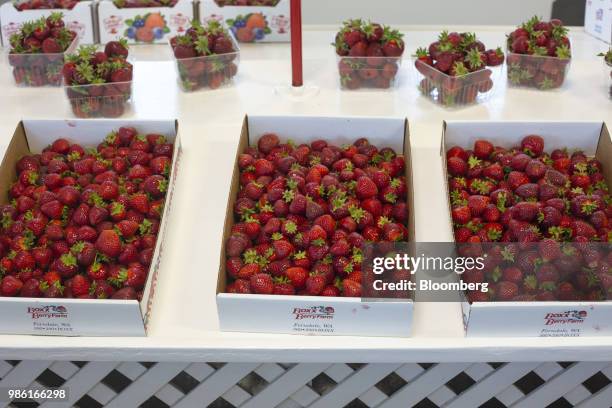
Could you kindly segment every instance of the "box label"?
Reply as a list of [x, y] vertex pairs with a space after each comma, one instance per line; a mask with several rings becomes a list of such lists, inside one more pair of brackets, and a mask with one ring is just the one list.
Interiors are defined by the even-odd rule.
[[199, 6], [201, 19], [205, 22], [211, 20], [216, 20], [225, 23], [240, 42], [283, 42], [290, 41], [290, 25], [289, 0], [281, 0], [277, 5], [272, 7], [258, 6], [225, 6], [221, 7], [213, 0], [202, 0]]
[[333, 322], [335, 315], [335, 309], [331, 306], [311, 306], [309, 307], [295, 307], [292, 312], [292, 316], [295, 320], [293, 327], [293, 331], [298, 334], [302, 333], [323, 334], [332, 334], [335, 332]]
[[98, 6], [98, 19], [100, 31], [100, 43], [126, 38], [129, 43], [167, 43], [170, 38], [185, 32], [194, 18], [193, 3], [188, 0], [180, 0], [172, 7], [128, 8], [118, 8], [110, 1], [101, 1]]

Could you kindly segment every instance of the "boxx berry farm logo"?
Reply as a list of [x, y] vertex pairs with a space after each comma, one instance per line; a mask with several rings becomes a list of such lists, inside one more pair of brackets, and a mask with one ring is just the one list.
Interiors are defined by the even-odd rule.
[[568, 324], [583, 324], [587, 316], [587, 311], [583, 310], [572, 310], [570, 311], [555, 313], [547, 313], [544, 318], [545, 322], [545, 325], [550, 326], [550, 325], [561, 324], [563, 325]]
[[66, 307], [61, 305], [45, 305], [47, 306], [28, 307], [27, 312], [33, 320], [41, 319], [42, 318], [49, 319], [53, 318], [68, 319], [68, 311]]
[[317, 320], [330, 320], [334, 318], [335, 309], [330, 306], [310, 306], [312, 307], [299, 308], [297, 307], [293, 309], [293, 314], [296, 320], [312, 319]]

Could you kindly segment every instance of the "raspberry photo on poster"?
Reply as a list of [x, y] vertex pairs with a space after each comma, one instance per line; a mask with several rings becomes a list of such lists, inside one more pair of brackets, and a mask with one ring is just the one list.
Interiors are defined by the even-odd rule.
[[235, 222], [227, 239], [225, 250], [228, 293], [247, 294], [362, 297], [362, 275], [374, 279], [373, 275], [362, 272], [363, 253], [362, 249], [366, 241], [377, 242], [384, 241], [399, 242], [408, 240], [407, 188], [404, 157], [389, 148], [373, 145], [363, 137], [341, 147], [324, 140], [316, 140], [309, 144], [296, 145], [289, 140], [281, 142], [279, 135], [270, 133], [260, 136], [256, 146], [248, 147], [238, 158], [240, 188], [233, 209]]
[[499, 147], [484, 139], [476, 140], [470, 150], [455, 145], [446, 152], [451, 211], [455, 237], [459, 250], [480, 251], [487, 256], [484, 270], [465, 271], [463, 279], [470, 282], [489, 282], [489, 293], [473, 292], [468, 294], [470, 301], [597, 301], [609, 299], [612, 287], [612, 223], [612, 203], [601, 162], [579, 150], [556, 149], [547, 153], [543, 137], [537, 135], [527, 135], [512, 148]]
[[18, 160], [15, 167], [16, 178], [8, 190], [9, 203], [0, 207], [0, 297], [104, 299], [141, 300], [154, 253], [169, 182], [168, 177], [172, 164], [173, 146], [160, 134], [140, 134], [135, 128], [123, 127], [112, 132], [95, 147], [88, 148], [64, 139], [57, 139], [39, 154], [28, 154]]

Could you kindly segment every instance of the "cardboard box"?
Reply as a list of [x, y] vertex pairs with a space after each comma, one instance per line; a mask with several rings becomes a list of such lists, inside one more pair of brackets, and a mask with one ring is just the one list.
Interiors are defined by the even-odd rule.
[[[357, 298], [231, 294], [224, 293], [226, 285], [226, 267], [225, 245], [234, 223], [233, 207], [238, 195], [240, 171], [237, 164], [238, 156], [261, 135], [268, 132], [276, 132], [282, 140], [290, 139], [298, 144], [324, 138], [338, 145], [351, 143], [359, 137], [366, 136], [379, 147], [388, 146], [406, 155], [406, 177], [408, 188], [408, 207], [413, 210], [412, 175], [408, 124], [405, 119], [289, 116], [285, 117], [263, 116], [250, 116], [245, 118], [238, 146], [226, 213], [217, 289], [217, 304], [221, 331], [228, 331], [324, 335], [348, 335], [409, 337], [411, 332], [413, 305], [412, 300], [385, 300], [373, 301]], [[410, 239], [414, 237], [414, 212], [410, 211], [408, 226]]]
[[170, 38], [185, 32], [194, 18], [194, 3], [190, 0], [180, 0], [172, 7], [123, 8], [119, 8], [110, 0], [102, 0], [97, 3], [97, 17], [100, 43], [104, 44], [110, 41], [126, 38], [130, 44], [166, 44]]
[[612, 44], [612, 0], [587, 0], [586, 3], [584, 28], [587, 33], [609, 44]]
[[64, 21], [67, 27], [76, 32], [79, 36], [79, 42], [83, 44], [93, 44], [96, 40], [94, 22], [94, 1], [79, 1], [72, 10], [62, 9], [37, 9], [20, 11], [15, 8], [12, 2], [8, 1], [0, 6], [0, 14], [1, 36], [3, 47], [8, 47], [10, 36], [19, 30], [21, 26], [24, 22], [30, 21], [49, 16], [52, 12], [61, 12], [64, 16]]
[[[213, 19], [224, 22], [235, 35], [239, 42], [290, 42], [290, 11], [289, 0], [280, 0], [277, 5], [272, 7], [258, 6], [219, 6], [215, 0], [200, 0], [198, 7], [199, 9], [199, 19], [203, 22]], [[262, 16], [250, 17], [258, 14]]]
[[0, 167], [0, 189], [5, 192], [0, 197], [0, 204], [6, 204], [8, 200], [6, 192], [16, 177], [15, 163], [24, 155], [39, 152], [57, 138], [64, 137], [72, 141], [77, 141], [85, 147], [95, 147], [111, 131], [123, 126], [132, 126], [143, 132], [165, 134], [169, 140], [174, 142], [174, 153], [167, 194], [156, 245], [141, 303], [135, 300], [103, 300], [18, 298], [0, 297], [0, 307], [3, 317], [0, 323], [0, 334], [56, 335], [61, 336], [146, 336], [145, 330], [150, 316], [160, 261], [164, 247], [164, 236], [172, 201], [181, 153], [181, 149], [177, 122], [172, 120], [149, 121], [145, 120], [24, 120], [19, 123], [6, 151]]
[[[612, 335], [612, 301], [590, 302], [475, 302], [471, 304], [465, 298], [462, 305], [464, 325], [468, 337], [555, 337], [608, 336]], [[594, 156], [603, 163], [604, 174], [609, 186], [612, 181], [612, 139], [604, 122], [445, 122], [441, 148], [445, 179], [445, 184], [448, 191], [446, 160], [446, 152], [451, 146], [472, 147], [475, 140], [485, 138], [495, 145], [510, 147], [517, 145], [525, 135], [534, 134], [542, 136], [545, 141], [545, 150], [549, 152], [557, 148], [580, 149], [590, 156]], [[452, 221], [450, 217], [451, 205], [449, 201], [448, 221], [452, 231]]]

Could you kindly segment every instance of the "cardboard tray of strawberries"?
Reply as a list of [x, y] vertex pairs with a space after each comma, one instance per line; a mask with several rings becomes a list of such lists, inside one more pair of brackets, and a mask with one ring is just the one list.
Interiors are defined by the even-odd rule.
[[198, 5], [199, 13], [199, 19], [204, 22], [211, 20], [217, 20], [227, 25], [239, 42], [290, 42], [290, 11], [289, 0], [201, 0]]
[[[181, 152], [177, 121], [170, 120], [78, 120], [24, 120], [19, 123], [4, 155], [0, 169], [2, 225], [0, 234], [2, 257], [0, 261], [0, 306], [3, 311], [0, 333], [63, 336], [145, 336], [152, 305]], [[143, 175], [142, 189], [152, 192], [150, 202], [132, 180]], [[113, 174], [121, 174], [122, 184], [112, 181]], [[122, 154], [111, 159], [115, 151]], [[56, 172], [68, 168], [62, 175]]]
[[[411, 333], [413, 305], [412, 298], [361, 299], [360, 261], [355, 259], [355, 250], [361, 251], [364, 240], [376, 241], [396, 238], [403, 242], [414, 238], [414, 218], [409, 134], [407, 120], [399, 118], [357, 118], [290, 116], [284, 117], [250, 116], [245, 118], [238, 146], [226, 214], [217, 289], [217, 305], [221, 331], [332, 335], [389, 336], [409, 337]], [[297, 185], [294, 191], [289, 183], [288, 189], [274, 206], [281, 218], [266, 220], [265, 214], [254, 213], [242, 221], [235, 219], [235, 208], [243, 214], [250, 213], [245, 194], [253, 188], [259, 189], [257, 181], [249, 182], [246, 191], [242, 188], [252, 175], [243, 172], [245, 153], [250, 146], [261, 146], [260, 136], [274, 133], [283, 145], [289, 139], [304, 152], [312, 141], [320, 144], [323, 137], [328, 144], [357, 150], [353, 144], [368, 134], [370, 146], [376, 146], [403, 163], [396, 176], [405, 180], [404, 191], [395, 190], [395, 183], [377, 191], [371, 180], [360, 187], [362, 180], [368, 178], [360, 176], [354, 187], [364, 200], [364, 191], [374, 190], [368, 203], [351, 196], [349, 201], [332, 210], [320, 197], [309, 204]], [[377, 194], [384, 195], [389, 202], [377, 205], [388, 207], [388, 218], [376, 215], [380, 229], [374, 223], [374, 214], [359, 208], [359, 204], [376, 212]], [[262, 240], [261, 245], [247, 239], [256, 232]], [[391, 169], [395, 165], [384, 159], [383, 167]], [[324, 209], [328, 207], [339, 220], [335, 221]], [[250, 224], [249, 231], [240, 232], [246, 224]], [[280, 230], [274, 226], [279, 221], [284, 225]], [[339, 175], [330, 175], [326, 182]], [[400, 157], [389, 154], [394, 150]], [[396, 205], [399, 212], [392, 212]]]
[[99, 42], [103, 44], [123, 38], [127, 39], [130, 44], [162, 44], [167, 43], [170, 37], [183, 33], [195, 17], [194, 4], [191, 0], [146, 1], [142, 0], [129, 1], [119, 0], [101, 0], [96, 3], [99, 35]]
[[608, 190], [612, 181], [612, 140], [604, 122], [491, 122], [453, 121], [445, 122], [441, 151], [445, 175], [448, 181], [450, 221], [458, 247], [484, 248], [488, 258], [482, 271], [466, 271], [460, 278], [465, 281], [488, 282], [490, 291], [467, 293], [463, 305], [463, 317], [467, 337], [554, 337], [609, 336], [612, 332], [612, 307], [611, 296], [612, 280], [609, 219], [610, 209]]
[[1, 36], [2, 44], [8, 48], [10, 36], [19, 31], [23, 23], [44, 17], [47, 18], [53, 13], [62, 13], [68, 29], [77, 33], [80, 43], [93, 43], [97, 40], [94, 22], [94, 2], [88, 0], [76, 1], [53, 1], [45, 2], [37, 0], [29, 0], [14, 3], [10, 1], [6, 2], [0, 6]]

